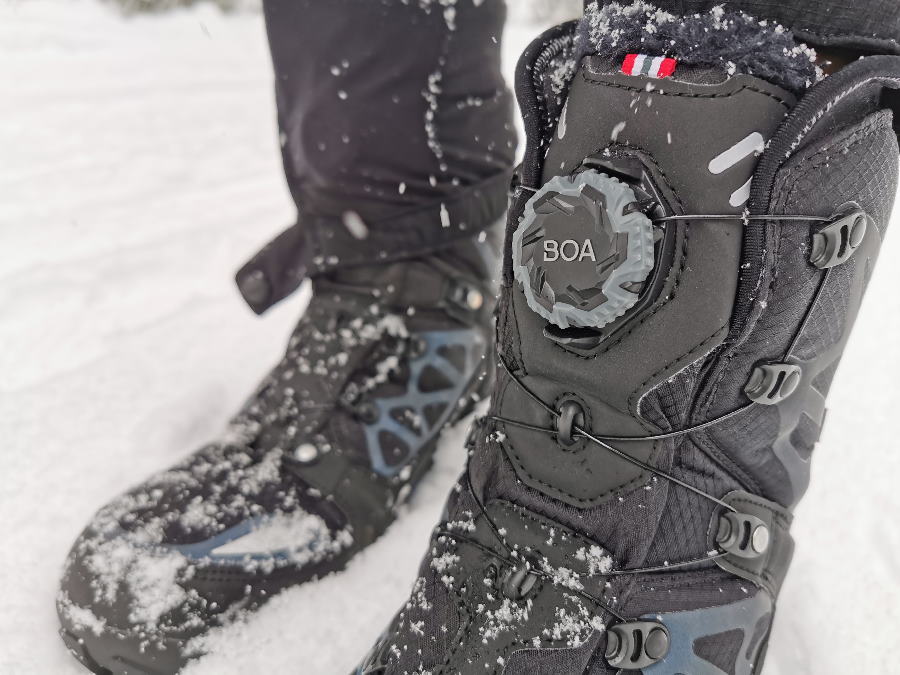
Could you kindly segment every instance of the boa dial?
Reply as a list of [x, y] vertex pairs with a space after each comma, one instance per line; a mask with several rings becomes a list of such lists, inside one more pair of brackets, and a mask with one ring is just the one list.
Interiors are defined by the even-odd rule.
[[576, 175], [555, 177], [543, 186], [526, 204], [523, 218], [513, 236], [513, 262], [515, 278], [523, 287], [527, 302], [531, 309], [558, 327], [602, 328], [622, 315], [637, 302], [641, 291], [654, 266], [654, 229], [651, 220], [637, 208], [637, 198], [632, 188], [617, 179], [593, 170], [587, 170]]

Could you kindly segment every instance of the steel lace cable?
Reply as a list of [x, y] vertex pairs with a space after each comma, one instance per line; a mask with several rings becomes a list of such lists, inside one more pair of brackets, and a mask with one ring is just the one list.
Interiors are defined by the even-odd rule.
[[[737, 511], [734, 507], [702, 490], [662, 470], [632, 456], [610, 445], [603, 440], [577, 425], [572, 425], [573, 432], [589, 440], [609, 452], [631, 464], [682, 487], [733, 512]], [[518, 378], [514, 375], [505, 360], [498, 356], [498, 360], [506, 373], [528, 396], [555, 418], [559, 417], [560, 413], [533, 392]], [[518, 426], [518, 421], [496, 416], [490, 416], [491, 419], [504, 424], [509, 423]], [[534, 430], [552, 435], [558, 434], [558, 429], [535, 426]], [[633, 441], [646, 439], [636, 437], [629, 437]]]
[[[804, 214], [758, 214], [754, 215], [746, 214], [679, 214], [650, 218], [651, 222], [658, 223], [685, 221], [737, 221], [744, 222], [771, 221], [824, 222], [829, 222], [833, 216], [828, 217]], [[522, 190], [536, 195], [540, 190], [522, 185], [516, 185], [516, 191]]]
[[[759, 404], [752, 401], [745, 405], [701, 423], [668, 432], [643, 436], [618, 436], [593, 434], [576, 424], [572, 426], [573, 436], [584, 438], [621, 459], [700, 496], [736, 514], [737, 509], [708, 493], [658, 468], [640, 460], [612, 446], [607, 442], [629, 442], [666, 440], [708, 429], [743, 414]], [[810, 222], [828, 222], [831, 218], [808, 215], [762, 215], [689, 214], [654, 218], [652, 222], [665, 222], [699, 220], [718, 220], [748, 222], [772, 220]], [[721, 550], [707, 556], [668, 564], [608, 571], [602, 575], [608, 577], [657, 573], [690, 567], [719, 559], [728, 554]], [[819, 303], [831, 274], [829, 267], [819, 281], [812, 300], [791, 340], [783, 358], [784, 363], [791, 358]], [[506, 361], [499, 354], [497, 359], [510, 379], [528, 396], [555, 419], [560, 417], [560, 412], [556, 410], [525, 385], [512, 371]], [[467, 462], [466, 475], [469, 492], [497, 539], [506, 550], [513, 552], [484, 505], [475, 493]], [[487, 554], [511, 564], [516, 562], [474, 539], [439, 529], [438, 534], [475, 546]], [[484, 419], [550, 435], [556, 435], [559, 430], [488, 414]], [[627, 620], [601, 600], [582, 591], [581, 596], [595, 603], [621, 621]], [[538, 191], [520, 186], [521, 190]], [[536, 570], [537, 574], [547, 575], [541, 570]]]
[[[641, 436], [625, 436], [595, 435], [577, 425], [573, 425], [573, 437], [582, 437], [626, 461], [688, 490], [733, 512], [738, 512], [735, 508], [710, 494], [656, 467], [641, 461], [610, 445], [606, 441], [617, 442], [654, 441], [675, 438], [712, 427], [744, 413], [759, 404], [752, 402], [702, 423], [660, 434]], [[791, 340], [782, 360], [786, 362], [791, 359], [823, 295], [833, 268], [828, 268], [820, 278], [811, 302]], [[692, 566], [723, 557], [727, 553], [720, 551], [714, 555], [663, 565], [609, 571], [608, 576], [631, 575], [658, 572]], [[560, 413], [542, 399], [514, 374], [505, 360], [498, 355], [497, 359], [510, 379], [527, 395], [554, 418], [560, 418]], [[558, 434], [558, 429], [550, 428], [489, 414], [484, 419], [550, 435]], [[480, 509], [504, 545], [508, 547], [480, 500], [475, 497]]]

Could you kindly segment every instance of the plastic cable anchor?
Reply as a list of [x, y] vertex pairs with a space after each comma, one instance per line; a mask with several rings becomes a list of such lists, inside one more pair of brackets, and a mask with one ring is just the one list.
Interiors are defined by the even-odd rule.
[[652, 666], [664, 658], [668, 653], [671, 641], [668, 630], [662, 623], [645, 621], [637, 621], [613, 625], [607, 632], [607, 643], [605, 657], [611, 667], [629, 671], [638, 670]]
[[758, 558], [767, 552], [771, 539], [771, 532], [768, 525], [761, 519], [750, 514], [729, 512], [722, 515], [720, 519], [716, 542], [723, 551], [742, 558]]
[[779, 363], [759, 364], [754, 370], [744, 390], [747, 396], [756, 403], [764, 405], [776, 405], [790, 396], [797, 390], [802, 378], [802, 369], [796, 365]]
[[813, 233], [810, 261], [813, 265], [821, 269], [826, 269], [842, 264], [848, 260], [863, 242], [868, 226], [869, 217], [865, 211], [855, 203], [851, 202], [841, 206], [828, 223]]

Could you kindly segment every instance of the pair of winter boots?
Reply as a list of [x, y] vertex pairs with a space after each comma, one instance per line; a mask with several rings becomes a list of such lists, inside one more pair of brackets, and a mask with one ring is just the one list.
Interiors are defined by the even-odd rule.
[[[430, 464], [441, 432], [489, 394], [491, 406], [469, 431], [467, 465], [432, 536], [410, 597], [356, 671], [359, 675], [413, 673], [759, 675], [779, 593], [792, 556], [791, 511], [807, 488], [811, 454], [825, 418], [825, 400], [885, 234], [897, 184], [897, 134], [891, 119], [900, 80], [900, 57], [866, 57], [825, 78], [791, 34], [734, 13], [685, 18], [608, 12], [551, 29], [528, 48], [519, 65], [516, 84], [527, 133], [526, 157], [512, 179], [498, 303], [493, 305], [498, 233], [491, 226], [505, 209], [507, 177], [462, 193], [456, 204], [442, 204], [415, 229], [370, 228], [365, 246], [337, 223], [293, 233], [304, 245], [269, 247], [238, 274], [242, 292], [258, 312], [284, 295], [304, 276], [312, 276], [313, 297], [282, 358], [219, 440], [116, 499], [99, 512], [71, 549], [58, 601], [64, 641], [96, 673], [172, 673], [202, 651], [197, 638], [244, 615], [281, 590], [336, 571], [384, 532]], [[759, 49], [729, 56], [727, 42], [752, 32]], [[697, 46], [700, 33], [720, 45], [717, 53]]]

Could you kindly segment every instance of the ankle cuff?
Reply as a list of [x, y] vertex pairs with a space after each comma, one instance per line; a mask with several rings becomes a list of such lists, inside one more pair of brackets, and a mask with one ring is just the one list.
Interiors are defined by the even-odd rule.
[[236, 273], [236, 282], [243, 297], [254, 312], [260, 314], [292, 293], [305, 278], [342, 268], [395, 262], [436, 252], [457, 241], [475, 236], [487, 229], [498, 224], [507, 206], [508, 190], [512, 170], [502, 172], [483, 182], [461, 190], [453, 196], [423, 207], [407, 211], [391, 218], [367, 223], [358, 218], [352, 220], [318, 216], [301, 217], [295, 225], [285, 231], [264, 247]]

